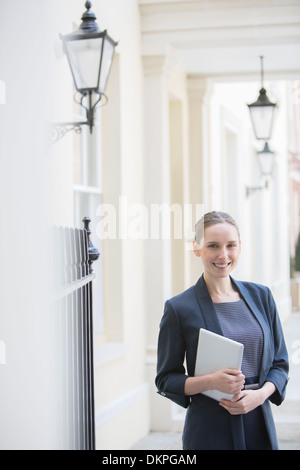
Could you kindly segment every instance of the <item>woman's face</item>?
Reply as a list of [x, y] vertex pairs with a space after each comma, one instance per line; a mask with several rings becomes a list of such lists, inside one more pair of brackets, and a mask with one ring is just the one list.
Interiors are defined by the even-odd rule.
[[206, 228], [204, 234], [204, 238], [199, 246], [194, 242], [194, 253], [202, 258], [202, 261], [205, 273], [218, 278], [222, 278], [228, 276], [237, 265], [241, 249], [241, 244], [236, 227], [226, 222], [224, 223], [219, 223]]

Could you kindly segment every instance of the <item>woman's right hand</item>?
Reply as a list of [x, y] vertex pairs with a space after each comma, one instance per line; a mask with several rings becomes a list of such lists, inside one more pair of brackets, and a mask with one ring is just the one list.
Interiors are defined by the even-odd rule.
[[242, 391], [245, 380], [245, 377], [240, 370], [234, 369], [224, 369], [213, 373], [205, 375], [193, 377], [188, 377], [185, 382], [184, 388], [184, 392], [186, 396], [190, 396], [209, 390], [217, 390], [223, 393], [231, 394], [236, 395]]
[[223, 369], [211, 374], [211, 378], [213, 387], [211, 388], [219, 391], [223, 393], [232, 394], [236, 395], [238, 393], [242, 390], [245, 382], [245, 377], [240, 370], [234, 369]]

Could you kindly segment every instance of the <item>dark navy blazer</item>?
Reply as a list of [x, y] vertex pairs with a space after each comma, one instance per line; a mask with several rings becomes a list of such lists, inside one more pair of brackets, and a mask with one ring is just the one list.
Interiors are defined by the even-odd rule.
[[[245, 449], [245, 444], [242, 415], [232, 416], [214, 400], [201, 394], [194, 395], [190, 397], [184, 395], [184, 386], [186, 378], [194, 375], [199, 329], [203, 328], [222, 335], [222, 331], [209, 293], [202, 275], [196, 285], [167, 301], [161, 322], [158, 343], [157, 375], [155, 381], [159, 393], [169, 398], [178, 404], [188, 409], [183, 434], [183, 449]], [[263, 332], [264, 343], [259, 380], [260, 387], [267, 381], [273, 382], [276, 387], [276, 392], [261, 406], [272, 448], [277, 450], [278, 446], [275, 427], [269, 401], [279, 406], [284, 399], [286, 387], [288, 380], [288, 356], [277, 310], [272, 294], [267, 287], [255, 283], [235, 281], [231, 278], [233, 283], [248, 306], [260, 324]]]

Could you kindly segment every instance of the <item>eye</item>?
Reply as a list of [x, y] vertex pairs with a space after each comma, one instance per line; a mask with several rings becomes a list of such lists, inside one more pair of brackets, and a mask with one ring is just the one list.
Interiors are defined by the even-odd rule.
[[216, 244], [210, 244], [209, 243], [208, 248], [213, 248], [213, 249], [218, 247], [218, 245]]

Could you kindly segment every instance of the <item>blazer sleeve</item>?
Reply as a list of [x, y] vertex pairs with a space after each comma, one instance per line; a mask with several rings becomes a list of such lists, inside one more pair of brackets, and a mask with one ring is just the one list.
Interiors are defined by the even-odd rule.
[[289, 371], [288, 354], [285, 342], [282, 328], [275, 302], [270, 290], [268, 288], [268, 300], [271, 326], [273, 337], [274, 353], [273, 358], [273, 362], [267, 374], [265, 381], [271, 381], [276, 387], [276, 391], [270, 396], [269, 400], [276, 405], [280, 405], [285, 397], [287, 384], [289, 379], [288, 375]]
[[188, 376], [185, 372], [184, 362], [185, 352], [185, 344], [182, 332], [179, 318], [177, 313], [168, 300], [165, 304], [164, 313], [160, 325], [160, 329], [158, 339], [157, 366], [157, 375], [155, 381], [159, 394], [170, 399], [182, 407], [187, 408], [190, 402], [190, 398], [184, 395], [184, 385]]

